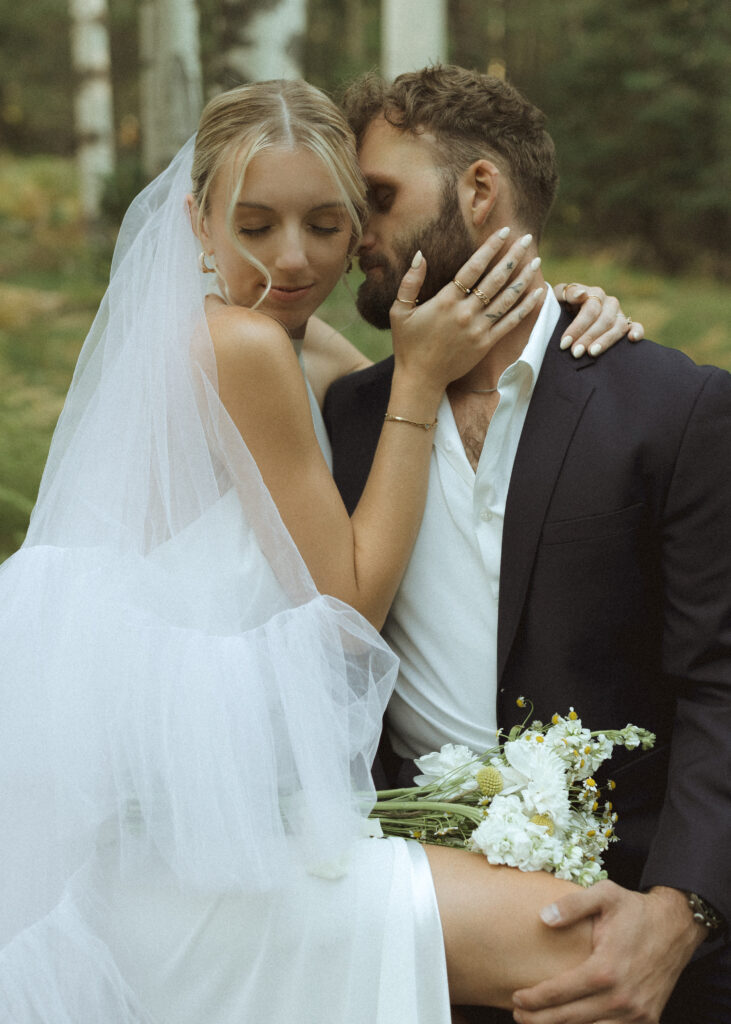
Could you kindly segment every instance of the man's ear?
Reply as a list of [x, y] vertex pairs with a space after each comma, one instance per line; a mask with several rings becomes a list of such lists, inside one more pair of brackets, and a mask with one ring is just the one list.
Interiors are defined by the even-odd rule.
[[500, 172], [496, 165], [487, 159], [481, 159], [472, 163], [463, 176], [463, 185], [468, 203], [467, 215], [473, 226], [478, 231], [484, 227], [500, 196], [500, 189], [502, 181]]

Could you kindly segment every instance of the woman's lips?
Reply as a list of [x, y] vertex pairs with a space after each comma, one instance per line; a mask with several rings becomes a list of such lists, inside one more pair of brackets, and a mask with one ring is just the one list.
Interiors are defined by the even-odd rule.
[[313, 286], [312, 284], [295, 287], [284, 287], [272, 285], [268, 296], [280, 302], [289, 303], [295, 302], [304, 297], [309, 293]]

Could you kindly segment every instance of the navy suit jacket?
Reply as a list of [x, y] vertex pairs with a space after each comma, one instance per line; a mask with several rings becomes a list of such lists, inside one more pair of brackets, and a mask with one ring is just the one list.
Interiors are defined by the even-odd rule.
[[[635, 346], [624, 340], [598, 359], [575, 359], [558, 348], [568, 320], [562, 315], [544, 358], [525, 421], [509, 487], [502, 548], [497, 652], [497, 720], [504, 730], [523, 719], [515, 700], [522, 694], [533, 702], [537, 719], [574, 707], [588, 728], [619, 728], [630, 722], [657, 732], [657, 746], [650, 752], [616, 750], [610, 764], [620, 841], [611, 847], [605, 862], [613, 880], [632, 888], [664, 885], [699, 892], [731, 921], [731, 387], [731, 375], [715, 367], [698, 367], [682, 354], [645, 341]], [[333, 446], [334, 475], [349, 511], [357, 504], [370, 467], [388, 402], [392, 359], [334, 382], [325, 400], [325, 418]]]

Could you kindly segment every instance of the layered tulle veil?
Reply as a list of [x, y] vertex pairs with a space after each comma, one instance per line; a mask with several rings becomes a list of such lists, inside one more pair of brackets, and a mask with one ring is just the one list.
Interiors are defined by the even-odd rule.
[[352, 609], [318, 594], [247, 449], [218, 398], [215, 358], [203, 315], [203, 283], [185, 203], [190, 187], [192, 140], [167, 170], [136, 199], [122, 225], [107, 292], [85, 344], [56, 432], [26, 542], [0, 570], [0, 1020], [136, 1021], [102, 938], [90, 931], [70, 897], [101, 842], [114, 843], [121, 871], [142, 871], [149, 858], [163, 863], [181, 887], [213, 892], [264, 891], [295, 873], [336, 865], [360, 830], [372, 796], [369, 769], [396, 666], [377, 634]]

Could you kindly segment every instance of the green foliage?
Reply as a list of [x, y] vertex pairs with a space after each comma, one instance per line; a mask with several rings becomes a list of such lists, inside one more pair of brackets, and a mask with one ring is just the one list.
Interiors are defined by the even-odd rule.
[[722, 6], [710, 0], [648, 0], [640, 6], [632, 0], [574, 0], [571, 10], [575, 26], [564, 54], [553, 69], [549, 109], [557, 115], [552, 123], [562, 167], [562, 203], [557, 216], [575, 232], [577, 215], [596, 239], [635, 241], [633, 255], [647, 263], [658, 259], [665, 268], [675, 272], [693, 267], [720, 272], [729, 272], [727, 246], [731, 224], [731, 197], [728, 190], [731, 167], [728, 15]]
[[101, 202], [101, 209], [104, 220], [111, 226], [117, 227], [121, 222], [127, 209], [134, 198], [148, 183], [148, 179], [143, 168], [141, 160], [137, 153], [127, 152], [119, 155], [114, 173], [106, 179]]
[[18, 152], [50, 151], [67, 154], [73, 152], [72, 85], [70, 67], [70, 26], [67, 5], [63, 0], [35, 0], [31, 3], [19, 3], [15, 0], [0, 0], [0, 50], [3, 56], [0, 62], [0, 147], [11, 147]]
[[305, 77], [314, 84], [328, 92], [336, 94], [357, 75], [378, 64], [380, 56], [380, 0], [308, 0], [308, 27], [304, 61]]

